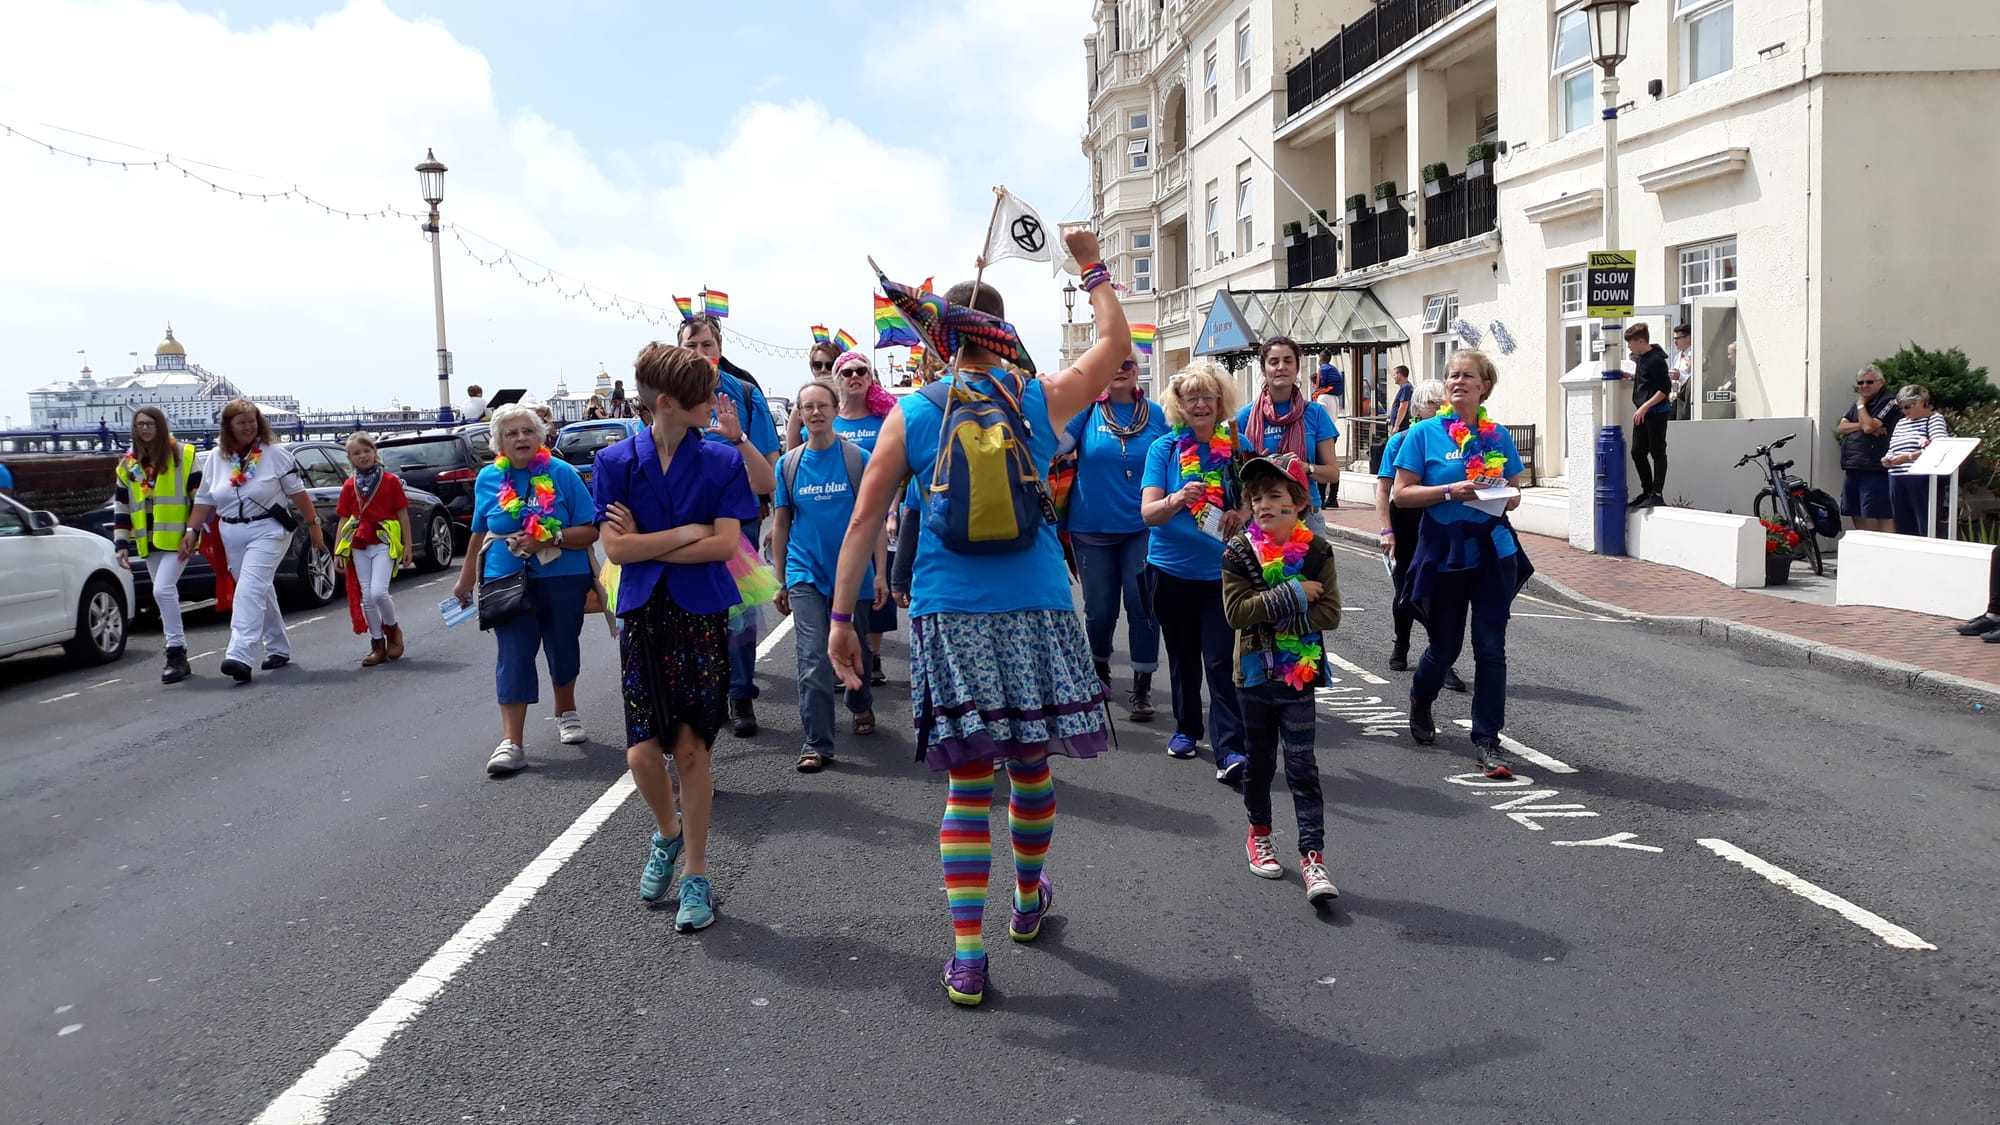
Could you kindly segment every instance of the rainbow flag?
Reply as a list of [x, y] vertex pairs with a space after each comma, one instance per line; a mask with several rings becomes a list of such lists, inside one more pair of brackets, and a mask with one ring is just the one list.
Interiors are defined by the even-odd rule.
[[835, 341], [844, 352], [858, 350], [858, 342], [844, 328], [836, 334]]
[[908, 354], [908, 364], [913, 369], [919, 368], [925, 359], [926, 351], [922, 345], [911, 345]]
[[707, 315], [717, 318], [726, 318], [729, 314], [729, 298], [727, 293], [715, 291], [705, 291], [704, 296], [705, 311]]
[[920, 344], [921, 338], [906, 322], [891, 301], [878, 295], [874, 297], [874, 320], [877, 333], [876, 349]]
[[919, 294], [930, 294], [934, 292], [934, 276], [925, 279], [919, 290]]
[[1152, 324], [1140, 324], [1134, 323], [1128, 325], [1133, 345], [1143, 355], [1152, 355], [1157, 334], [1156, 326]]
[[815, 325], [810, 328], [815, 343], [831, 343], [832, 339], [828, 330], [825, 326]]
[[694, 316], [692, 299], [675, 296], [672, 300], [684, 319], [690, 319]]

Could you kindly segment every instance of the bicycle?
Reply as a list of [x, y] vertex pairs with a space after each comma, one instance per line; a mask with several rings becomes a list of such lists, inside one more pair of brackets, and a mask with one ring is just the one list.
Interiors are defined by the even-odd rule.
[[1824, 576], [1824, 563], [1818, 540], [1818, 522], [1807, 496], [1812, 490], [1808, 482], [1785, 473], [1796, 464], [1792, 461], [1774, 462], [1770, 454], [1796, 438], [1797, 434], [1789, 434], [1740, 457], [1735, 467], [1742, 467], [1761, 459], [1766, 477], [1766, 486], [1756, 494], [1752, 511], [1760, 520], [1769, 519], [1796, 532], [1805, 548], [1814, 575]]

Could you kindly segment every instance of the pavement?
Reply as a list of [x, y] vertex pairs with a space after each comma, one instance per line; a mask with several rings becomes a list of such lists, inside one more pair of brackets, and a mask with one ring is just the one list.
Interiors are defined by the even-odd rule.
[[987, 927], [994, 979], [984, 1008], [954, 1008], [936, 983], [950, 941], [935, 851], [943, 784], [912, 758], [904, 649], [892, 638], [877, 736], [841, 739], [835, 767], [800, 776], [790, 630], [767, 638], [758, 737], [720, 741], [713, 861], [721, 919], [693, 936], [635, 895], [650, 819], [625, 780], [611, 639], [588, 622], [580, 700], [591, 742], [560, 747], [543, 705], [532, 713], [528, 771], [492, 781], [481, 767], [497, 736], [489, 637], [437, 620], [438, 579], [399, 582], [410, 657], [369, 671], [341, 612], [291, 615], [297, 665], [236, 688], [215, 672], [222, 625], [202, 614], [190, 632], [197, 677], [170, 689], [156, 684], [158, 635], [140, 635], [124, 663], [82, 671], [46, 655], [0, 661], [0, 1005], [6, 1122], [1431, 1122], [1988, 1122], [2000, 1120], [2000, 850], [1994, 847], [2000, 720], [1867, 680], [1528, 594], [1510, 626], [1510, 724], [1521, 775], [1498, 786], [1470, 771], [1463, 695], [1441, 699], [1439, 746], [1421, 750], [1402, 731], [1406, 674], [1388, 671], [1387, 579], [1365, 549], [1338, 554], [1345, 611], [1317, 727], [1336, 902], [1313, 910], [1298, 879], [1289, 796], [1275, 792], [1282, 882], [1245, 870], [1241, 796], [1212, 780], [1212, 765], [1162, 753], [1171, 724], [1118, 722], [1118, 748], [1094, 761], [1058, 763], [1052, 919], [1033, 946], [1005, 940], [1004, 840]]
[[[1821, 665], [1964, 705], [2000, 708], [2000, 647], [1955, 634], [1957, 620], [1880, 607], [1832, 605], [1830, 596], [1808, 600], [1760, 591], [1739, 590], [1688, 571], [1629, 558], [1601, 556], [1572, 548], [1566, 540], [1524, 533], [1520, 536], [1536, 569], [1533, 588], [1565, 604], [1624, 617], [1718, 642], [1764, 651], [1799, 664]], [[1350, 505], [1328, 513], [1328, 526], [1355, 544], [1373, 545], [1380, 529], [1371, 509]]]

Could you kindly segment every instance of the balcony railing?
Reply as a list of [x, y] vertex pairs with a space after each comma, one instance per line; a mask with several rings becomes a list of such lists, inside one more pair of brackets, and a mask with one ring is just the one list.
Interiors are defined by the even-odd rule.
[[1158, 300], [1157, 309], [1158, 323], [1163, 326], [1186, 323], [1189, 318], [1190, 289], [1184, 287], [1161, 291], [1156, 294]]
[[1378, 0], [1375, 7], [1341, 30], [1304, 60], [1287, 70], [1287, 118], [1298, 114], [1320, 99], [1333, 93], [1353, 78], [1475, 0]]
[[1287, 287], [1296, 288], [1336, 276], [1339, 272], [1337, 244], [1333, 236], [1315, 223], [1312, 235], [1295, 245], [1286, 248]]
[[1409, 220], [1407, 212], [1398, 207], [1383, 213], [1365, 212], [1357, 222], [1349, 225], [1350, 270], [1356, 270], [1404, 257], [1409, 251]]
[[1491, 175], [1471, 179], [1459, 173], [1448, 178], [1442, 191], [1426, 200], [1426, 247], [1434, 247], [1485, 234], [1495, 229], [1497, 218], [1497, 192]]
[[1156, 182], [1155, 195], [1157, 199], [1163, 199], [1175, 190], [1185, 185], [1188, 159], [1186, 151], [1183, 150], [1165, 159], [1155, 170]]

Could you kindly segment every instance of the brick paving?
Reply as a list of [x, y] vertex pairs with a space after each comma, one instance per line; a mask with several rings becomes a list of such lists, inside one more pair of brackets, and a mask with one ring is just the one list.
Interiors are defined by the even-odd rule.
[[[1956, 635], [1955, 620], [1878, 607], [1809, 605], [1757, 592], [1737, 590], [1691, 572], [1627, 558], [1603, 557], [1574, 549], [1564, 540], [1524, 533], [1520, 536], [1538, 574], [1593, 600], [1643, 615], [1715, 618], [1753, 626], [1934, 671], [1945, 672], [2000, 687], [2000, 647]], [[1329, 521], [1373, 536], [1378, 530], [1372, 510], [1354, 506], [1327, 513]]]

